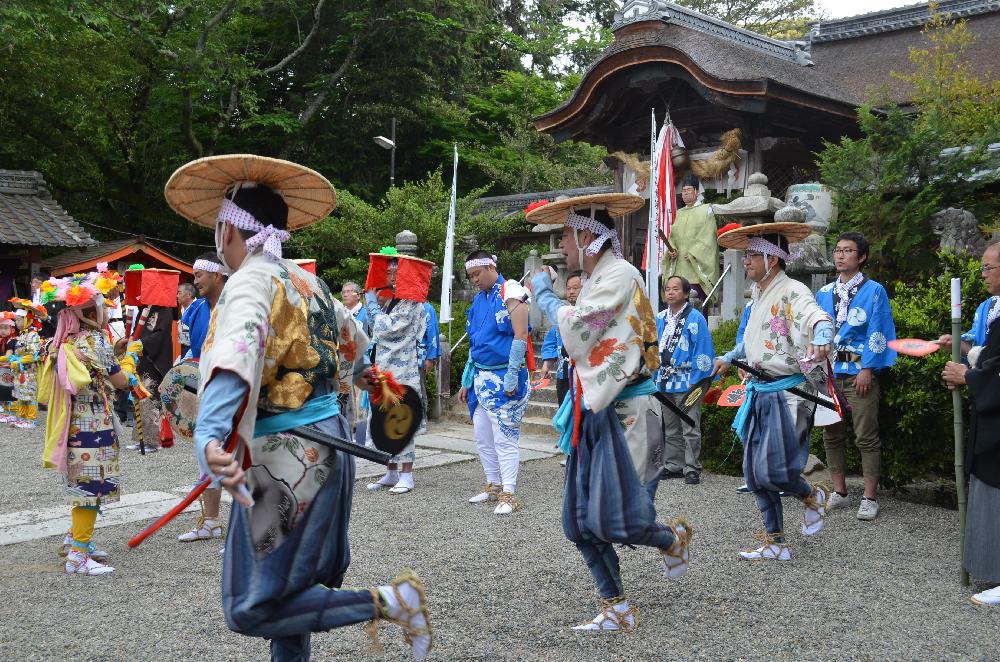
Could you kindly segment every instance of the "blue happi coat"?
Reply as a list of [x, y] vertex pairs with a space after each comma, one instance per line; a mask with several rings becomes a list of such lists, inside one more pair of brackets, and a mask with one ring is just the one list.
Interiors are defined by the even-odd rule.
[[961, 339], [970, 343], [975, 346], [985, 346], [988, 330], [988, 316], [993, 306], [1000, 306], [1000, 296], [991, 296], [980, 304], [976, 311], [971, 329], [967, 332], [961, 335]]
[[544, 339], [541, 354], [541, 359], [557, 361], [557, 379], [562, 379], [566, 378], [565, 367], [566, 360], [562, 355], [563, 346], [561, 336], [557, 326], [553, 326], [548, 331]]
[[[883, 286], [874, 280], [865, 280], [849, 303], [847, 321], [838, 324], [834, 341], [839, 356], [832, 357], [834, 375], [857, 375], [864, 367], [877, 371], [895, 364], [897, 353], [886, 344], [896, 338], [894, 322], [888, 296]], [[816, 295], [816, 299], [821, 308], [836, 320], [837, 295], [835, 282], [822, 287]], [[843, 361], [843, 353], [852, 353], [860, 356], [860, 361]]]
[[698, 310], [691, 308], [687, 313], [673, 351], [669, 353], [668, 346], [671, 339], [664, 337], [668, 310], [661, 311], [656, 317], [656, 324], [661, 364], [655, 378], [658, 390], [667, 393], [684, 393], [697, 383], [710, 376], [713, 368], [714, 348], [706, 319]]
[[[503, 383], [514, 332], [503, 294], [510, 298], [512, 293], [503, 289], [504, 278], [500, 275], [490, 291], [477, 293], [467, 313], [466, 331], [469, 337], [470, 347], [469, 363], [463, 376], [463, 384], [468, 390], [468, 401], [470, 416], [474, 414], [477, 405], [481, 404], [488, 412], [497, 416], [499, 424], [504, 433], [516, 438], [529, 398], [528, 369], [522, 365], [518, 377], [518, 386], [512, 398], [504, 393]], [[520, 291], [524, 289], [517, 283], [511, 282]]]

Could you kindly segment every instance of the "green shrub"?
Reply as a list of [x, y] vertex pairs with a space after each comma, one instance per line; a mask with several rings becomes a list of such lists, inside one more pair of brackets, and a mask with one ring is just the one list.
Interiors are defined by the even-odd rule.
[[[701, 425], [702, 431], [702, 447], [701, 460], [705, 470], [728, 475], [741, 475], [743, 451], [742, 446], [731, 427], [737, 411], [737, 407], [724, 407], [712, 405], [704, 405], [702, 409]], [[723, 322], [712, 334], [714, 348], [717, 355], [721, 355], [734, 347], [739, 324], [737, 320]], [[713, 385], [723, 389], [740, 381], [731, 370], [729, 376], [721, 382], [715, 382]]]

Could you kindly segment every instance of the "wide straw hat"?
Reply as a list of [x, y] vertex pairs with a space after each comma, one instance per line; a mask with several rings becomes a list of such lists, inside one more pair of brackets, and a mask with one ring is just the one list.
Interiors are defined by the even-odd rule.
[[789, 243], [795, 243], [804, 240], [812, 231], [808, 224], [800, 222], [766, 222], [741, 227], [725, 232], [718, 237], [718, 245], [727, 249], [745, 250], [750, 237], [776, 234], [784, 236]]
[[310, 225], [326, 217], [336, 207], [336, 192], [328, 180], [316, 171], [289, 161], [248, 154], [232, 154], [206, 157], [189, 162], [175, 171], [166, 184], [164, 194], [169, 205], [177, 213], [192, 222], [207, 227], [215, 227], [222, 200], [231, 191], [234, 184], [248, 182], [266, 185], [281, 195], [288, 207], [287, 230], [293, 230]]
[[625, 193], [604, 193], [568, 198], [545, 204], [532, 209], [526, 213], [526, 219], [533, 224], [558, 225], [564, 225], [569, 213], [572, 209], [596, 207], [606, 209], [609, 215], [614, 218], [634, 212], [643, 207], [645, 201], [641, 196]]

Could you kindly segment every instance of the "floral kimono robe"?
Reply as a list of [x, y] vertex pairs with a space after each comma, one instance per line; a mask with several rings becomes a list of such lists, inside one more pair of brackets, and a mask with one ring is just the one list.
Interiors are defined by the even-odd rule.
[[[369, 342], [344, 306], [333, 298], [325, 283], [288, 260], [276, 261], [260, 253], [253, 253], [229, 279], [212, 314], [200, 361], [201, 393], [220, 370], [234, 374], [248, 389], [245, 405], [239, 412], [235, 431], [249, 452], [248, 483], [255, 502], [248, 517], [254, 549], [259, 555], [273, 552], [293, 531], [331, 475], [339, 481], [353, 481], [353, 464], [348, 457], [287, 432], [290, 428], [311, 423], [346, 438], [350, 436], [335, 400], [342, 380], [351, 380], [356, 353]], [[255, 433], [265, 419], [277, 414], [291, 414], [308, 406], [313, 415], [278, 426], [279, 432]], [[207, 408], [203, 398], [198, 426]]]
[[[372, 332], [372, 344], [374, 348], [374, 364], [391, 373], [398, 382], [412, 388], [421, 396], [424, 414], [416, 434], [423, 434], [426, 430], [426, 395], [422, 385], [420, 346], [426, 334], [427, 318], [424, 303], [405, 300], [394, 300], [387, 310], [373, 313], [368, 309], [368, 319]], [[413, 462], [415, 458], [415, 437], [395, 458], [393, 462]], [[367, 429], [367, 442], [371, 444], [370, 423]]]
[[[736, 424], [745, 446], [744, 473], [751, 490], [769, 492], [775, 495], [784, 489], [804, 499], [811, 487], [800, 476], [808, 456], [802, 449], [808, 447], [815, 405], [783, 389], [769, 391], [764, 384], [756, 391], [749, 385], [747, 398], [737, 418], [746, 411], [745, 425]], [[822, 367], [805, 361], [815, 325], [822, 320], [831, 321], [830, 316], [821, 309], [806, 285], [790, 278], [782, 270], [754, 302], [749, 315], [743, 340], [747, 363], [777, 378], [791, 377], [790, 381], [798, 381], [800, 388], [815, 391], [811, 383], [825, 383], [827, 377]], [[780, 499], [774, 495], [776, 515], [768, 523], [769, 531], [780, 522]], [[803, 381], [807, 372], [810, 382]]]

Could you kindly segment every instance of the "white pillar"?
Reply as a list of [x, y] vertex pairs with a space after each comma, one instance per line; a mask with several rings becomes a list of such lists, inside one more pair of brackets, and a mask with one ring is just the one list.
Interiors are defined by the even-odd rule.
[[723, 321], [734, 320], [739, 320], [742, 314], [745, 303], [746, 276], [742, 260], [742, 251], [731, 249], [726, 249], [723, 255], [723, 269], [730, 266], [731, 268], [723, 280], [721, 313]]

